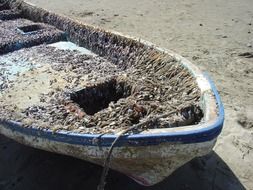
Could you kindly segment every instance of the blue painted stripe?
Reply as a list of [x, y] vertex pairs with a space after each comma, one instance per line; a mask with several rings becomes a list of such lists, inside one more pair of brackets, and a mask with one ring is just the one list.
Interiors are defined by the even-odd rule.
[[[205, 75], [211, 86], [213, 92], [215, 96], [219, 112], [217, 119], [211, 124], [201, 129], [196, 129], [192, 128], [192, 130], [188, 131], [169, 132], [165, 133], [151, 134], [142, 134], [126, 135], [121, 137], [117, 142], [116, 146], [139, 146], [156, 145], [165, 142], [188, 143], [193, 143], [209, 141], [217, 137], [220, 133], [222, 129], [224, 120], [224, 109], [220, 97], [216, 88], [213, 82], [207, 74]], [[99, 139], [99, 146], [110, 146], [117, 136], [114, 135], [105, 135], [101, 136], [101, 138], [99, 134], [87, 134], [73, 133], [62, 131], [57, 132], [53, 133], [52, 131], [48, 130], [40, 130], [33, 128], [26, 128], [22, 127], [20, 123], [8, 121], [1, 121], [0, 123], [5, 127], [14, 131], [16, 131], [26, 135], [43, 138], [45, 139], [72, 144], [81, 145], [98, 146], [98, 144], [94, 144], [93, 141], [94, 137]]]

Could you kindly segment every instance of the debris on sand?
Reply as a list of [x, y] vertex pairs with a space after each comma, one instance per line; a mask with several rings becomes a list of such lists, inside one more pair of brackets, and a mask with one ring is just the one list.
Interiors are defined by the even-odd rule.
[[253, 58], [253, 52], [247, 52], [239, 54], [239, 56], [247, 58]]

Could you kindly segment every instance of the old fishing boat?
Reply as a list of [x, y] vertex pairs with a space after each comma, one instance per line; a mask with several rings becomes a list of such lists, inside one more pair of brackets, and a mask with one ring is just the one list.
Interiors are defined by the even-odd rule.
[[207, 154], [212, 150], [217, 137], [221, 131], [224, 119], [224, 111], [219, 95], [212, 81], [195, 66], [187, 60], [176, 53], [157, 47], [151, 43], [114, 32], [107, 31], [66, 18], [19, 0], [0, 1], [0, 129], [0, 133], [21, 143], [37, 148], [71, 156], [109, 167], [125, 174], [143, 185], [149, 186], [159, 182], [168, 176], [175, 170], [193, 158]]

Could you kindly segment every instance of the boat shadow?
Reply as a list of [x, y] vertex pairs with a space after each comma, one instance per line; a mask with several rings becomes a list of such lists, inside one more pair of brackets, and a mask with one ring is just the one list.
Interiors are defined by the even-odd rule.
[[[28, 190], [33, 189], [42, 190], [53, 190], [57, 189], [66, 190], [84, 190], [82, 189], [96, 190], [97, 185], [102, 171], [102, 167], [77, 159], [31, 148], [20, 144], [6, 138], [0, 135], [0, 190]], [[110, 171], [107, 180], [106, 189], [111, 190], [121, 189], [122, 190], [175, 190], [217, 190], [227, 189], [234, 190], [246, 189], [226, 164], [215, 152], [211, 152], [209, 155], [192, 160], [177, 170], [170, 176], [160, 183], [150, 187], [143, 187], [124, 175], [114, 171]]]

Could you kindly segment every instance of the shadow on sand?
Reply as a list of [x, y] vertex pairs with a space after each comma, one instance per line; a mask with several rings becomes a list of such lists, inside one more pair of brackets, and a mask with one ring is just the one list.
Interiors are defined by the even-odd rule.
[[[0, 190], [56, 190], [58, 189], [63, 190], [95, 190], [99, 180], [102, 168], [93, 164], [73, 158], [34, 149], [17, 143], [2, 136], [0, 136]], [[181, 167], [170, 176], [162, 182], [151, 187], [144, 187], [137, 184], [132, 180], [125, 176], [115, 171], [110, 171], [107, 181], [106, 189], [111, 190], [164, 190], [223, 190], [236, 190], [245, 189], [238, 179], [222, 159], [213, 151], [210, 155], [195, 159]]]

